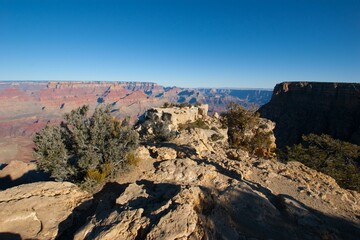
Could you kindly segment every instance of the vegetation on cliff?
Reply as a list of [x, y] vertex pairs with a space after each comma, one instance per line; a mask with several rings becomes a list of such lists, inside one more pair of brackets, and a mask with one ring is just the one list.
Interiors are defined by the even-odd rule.
[[272, 131], [262, 131], [260, 122], [261, 120], [258, 113], [254, 110], [249, 110], [235, 103], [232, 103], [228, 105], [226, 112], [222, 114], [222, 120], [223, 126], [228, 128], [228, 140], [230, 148], [241, 148], [253, 154], [260, 156], [266, 156], [268, 152], [263, 150], [267, 149], [272, 149], [271, 145], [272, 143], [271, 139]]
[[190, 122], [190, 121], [184, 124], [179, 124], [179, 130], [184, 130], [184, 129], [188, 130], [198, 128], [205, 129], [209, 129], [209, 127], [206, 122], [202, 119], [198, 118], [200, 119], [195, 120], [194, 122]]
[[302, 137], [302, 143], [287, 147], [284, 157], [286, 161], [299, 161], [311, 168], [324, 173], [334, 178], [341, 187], [350, 189], [360, 191], [360, 146], [346, 142], [334, 139], [328, 135], [323, 134], [321, 135], [310, 134]]
[[88, 116], [89, 106], [82, 106], [72, 111], [64, 116], [65, 120], [59, 126], [48, 125], [34, 136], [34, 144], [35, 142], [34, 155], [37, 160], [38, 167], [48, 173], [58, 181], [68, 181], [76, 183], [86, 187], [92, 187], [116, 175], [127, 166], [129, 162], [133, 162], [131, 151], [137, 147], [138, 143], [138, 134], [130, 128], [127, 120], [119, 121], [111, 115], [111, 108], [109, 105], [96, 108], [92, 115]]

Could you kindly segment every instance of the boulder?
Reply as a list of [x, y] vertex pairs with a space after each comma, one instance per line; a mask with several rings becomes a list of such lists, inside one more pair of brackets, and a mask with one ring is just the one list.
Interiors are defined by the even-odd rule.
[[[4, 191], [0, 192], [0, 232], [9, 232], [19, 234], [24, 239], [54, 239], [60, 233], [73, 224], [71, 215], [76, 207], [91, 199], [88, 193], [81, 191], [78, 187], [71, 183], [65, 182], [61, 183], [57, 182], [39, 182], [19, 186], [8, 189]], [[86, 208], [86, 204], [82, 207]]]
[[153, 134], [153, 127], [154, 123], [165, 123], [170, 131], [177, 130], [180, 124], [185, 124], [189, 122], [193, 122], [200, 118], [204, 118], [207, 117], [208, 107], [207, 103], [199, 106], [185, 107], [181, 108], [179, 107], [157, 108], [152, 108], [146, 111], [144, 115], [142, 120], [136, 126], [138, 130], [144, 134]]

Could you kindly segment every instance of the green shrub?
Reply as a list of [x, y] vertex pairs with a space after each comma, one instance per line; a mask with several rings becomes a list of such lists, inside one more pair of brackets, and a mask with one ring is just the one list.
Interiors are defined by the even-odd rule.
[[184, 129], [188, 130], [197, 128], [204, 129], [209, 129], [209, 128], [208, 124], [202, 119], [200, 118], [194, 121], [195, 122], [190, 122], [190, 121], [184, 124], [179, 124], [179, 130], [186, 130]]
[[170, 128], [171, 124], [171, 114], [163, 112], [160, 116], [156, 109], [152, 109], [147, 111], [146, 115], [135, 124], [135, 128], [137, 128], [140, 135], [141, 141], [162, 142], [171, 140], [176, 136], [176, 132]]
[[360, 171], [359, 167], [360, 163], [360, 146], [334, 139], [327, 135], [320, 135], [311, 134], [302, 137], [302, 143], [288, 147], [287, 146], [284, 156], [283, 156], [286, 161], [297, 161], [301, 162], [309, 167], [324, 173], [334, 178], [341, 187], [350, 189], [360, 191]]
[[92, 181], [99, 182], [99, 183], [104, 181], [106, 177], [106, 172], [102, 172], [101, 170], [95, 169], [90, 169], [87, 171], [86, 178], [87, 178]]
[[167, 108], [171, 106], [172, 105], [168, 102], [165, 102], [162, 107], [163, 108]]
[[247, 136], [246, 133], [250, 131], [253, 131], [260, 121], [259, 114], [254, 111], [248, 110], [239, 105], [234, 103], [230, 103], [227, 108], [227, 110], [224, 114], [223, 112], [221, 120], [223, 126], [228, 128], [228, 139], [230, 147], [236, 148], [247, 147], [250, 141]]
[[162, 107], [163, 108], [168, 108], [175, 107], [182, 108], [189, 107], [189, 108], [193, 106], [197, 107], [201, 106], [201, 103], [200, 102], [196, 102], [192, 104], [188, 103], [189, 102], [177, 103], [173, 103], [165, 102]]
[[211, 135], [210, 139], [215, 142], [216, 141], [223, 139], [225, 137], [223, 135], [214, 133], [214, 134]]
[[58, 126], [52, 126], [48, 125], [34, 136], [34, 144], [35, 142], [34, 155], [37, 160], [37, 164], [40, 169], [50, 173], [57, 181], [68, 181], [76, 183], [80, 185], [88, 185], [86, 182], [98, 183], [115, 176], [128, 165], [126, 158], [126, 154], [136, 148], [138, 144], [138, 134], [130, 128], [127, 121], [117, 121], [111, 114], [111, 108], [109, 105], [105, 107], [100, 107], [95, 110], [92, 116], [88, 116], [88, 106], [83, 106], [76, 109], [65, 115], [65, 121]]
[[255, 110], [255, 108], [248, 110], [243, 107], [239, 105], [234, 103], [230, 103], [227, 108], [226, 112], [222, 114], [221, 118], [222, 128], [228, 128], [228, 140], [230, 148], [240, 148], [249, 152], [255, 155], [263, 157], [274, 157], [274, 150], [273, 142], [271, 139], [272, 131], [266, 132], [261, 129], [260, 124], [260, 119], [259, 115]]
[[134, 152], [130, 152], [130, 153], [126, 155], [126, 160], [129, 165], [138, 166], [138, 165], [141, 160], [141, 158], [137, 156], [136, 156]]
[[153, 123], [153, 138], [149, 139], [156, 142], [165, 142], [170, 141], [175, 138], [176, 134], [176, 132], [172, 130], [169, 129], [169, 124], [171, 124], [167, 121], [158, 121]]

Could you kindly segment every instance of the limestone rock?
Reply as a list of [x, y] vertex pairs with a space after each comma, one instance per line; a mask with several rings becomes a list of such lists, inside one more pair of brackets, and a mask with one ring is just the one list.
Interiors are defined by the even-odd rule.
[[152, 108], [146, 111], [143, 117], [136, 126], [139, 132], [146, 135], [150, 135], [154, 133], [153, 127], [153, 123], [161, 122], [166, 124], [168, 129], [171, 131], [176, 131], [180, 124], [185, 124], [188, 122], [193, 122], [198, 119], [207, 117], [208, 105], [204, 104], [199, 106], [185, 107], [181, 108], [179, 107], [157, 108]]
[[149, 149], [145, 148], [147, 147], [141, 146], [137, 148], [135, 152], [135, 155], [142, 160], [145, 160], [150, 158], [151, 157], [150, 154]]
[[[38, 182], [11, 188], [4, 191], [0, 192], [0, 232], [5, 232], [18, 233], [24, 239], [54, 239], [59, 233], [72, 225], [72, 219], [68, 218], [77, 206], [90, 199], [89, 195], [81, 190], [73, 184], [65, 182], [61, 183], [55, 182]], [[58, 229], [60, 224], [62, 229]]]
[[178, 239], [189, 239], [192, 234], [195, 239], [200, 239], [202, 236], [197, 236], [196, 231], [199, 219], [198, 215], [195, 209], [198, 205], [200, 201], [199, 199], [201, 192], [198, 187], [191, 187], [183, 190], [177, 195], [172, 199], [172, 203], [173, 209], [171, 210], [160, 219], [157, 225], [154, 226], [147, 235], [146, 238], [150, 240], [153, 239], [173, 240]]
[[175, 159], [177, 156], [177, 151], [174, 149], [167, 147], [149, 147], [150, 152], [153, 157], [160, 160], [164, 160]]
[[[136, 155], [143, 159], [136, 168], [127, 169], [115, 182], [108, 183], [89, 201], [90, 197], [69, 183], [41, 183], [25, 185], [0, 192], [0, 208], [6, 210], [0, 212], [0, 231], [17, 233], [21, 231], [22, 238], [52, 239], [56, 236], [60, 239], [214, 239], [357, 239], [360, 234], [360, 193], [340, 188], [332, 178], [309, 168], [299, 162], [282, 163], [273, 159], [254, 157], [246, 151], [226, 148], [222, 140], [214, 141], [210, 137], [215, 133], [219, 134], [227, 129], [220, 129], [219, 119], [202, 116], [202, 120], [208, 125], [209, 129], [194, 128], [178, 131], [176, 138], [170, 142], [150, 143], [138, 149]], [[258, 131], [271, 132], [275, 125], [271, 122], [263, 119], [257, 127]], [[85, 210], [78, 214], [80, 208]]]
[[241, 160], [249, 157], [249, 153], [248, 152], [241, 149], [229, 149], [226, 153], [228, 158], [235, 160]]
[[137, 236], [138, 232], [145, 224], [143, 223], [148, 220], [142, 216], [144, 209], [140, 208], [139, 209], [131, 210], [124, 211], [119, 214], [115, 211], [110, 213], [108, 217], [99, 223], [100, 226], [96, 226], [97, 224], [95, 219], [91, 221], [88, 225], [84, 226], [80, 231], [75, 234], [74, 238], [75, 240], [90, 239], [106, 240], [121, 239], [133, 239]]
[[168, 161], [161, 162], [157, 168], [155, 174], [158, 178], [163, 180], [181, 183], [192, 183], [204, 181], [214, 179], [216, 174], [214, 173], [215, 167], [212, 166], [198, 165], [196, 161], [195, 161], [188, 158], [184, 159], [179, 159]]
[[149, 181], [139, 181], [136, 183], [130, 184], [120, 196], [116, 200], [116, 204], [114, 208], [108, 209], [99, 208], [99, 209], [86, 225], [83, 226], [75, 235], [75, 239], [134, 239], [138, 238], [145, 239], [185, 239], [193, 234], [198, 224], [198, 216], [196, 211], [196, 207], [199, 203], [199, 195], [202, 193], [198, 187], [182, 187], [171, 184], [156, 183]]

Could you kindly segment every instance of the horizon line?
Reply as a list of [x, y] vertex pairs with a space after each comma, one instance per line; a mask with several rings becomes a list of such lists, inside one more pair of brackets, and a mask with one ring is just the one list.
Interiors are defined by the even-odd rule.
[[162, 85], [156, 82], [146, 81], [129, 81], [107, 80], [31, 80], [27, 79], [29, 80], [0, 80], [0, 83], [9, 82], [16, 82], [20, 83], [22, 82], [27, 83], [25, 82], [38, 83], [60, 83], [64, 82], [85, 83], [140, 83], [155, 84], [162, 87], [166, 88], [170, 87], [172, 88], [176, 87], [185, 89], [214, 89], [235, 90], [267, 90], [272, 91], [274, 87], [221, 87], [182, 87], [174, 85], [172, 86], [168, 86]]

